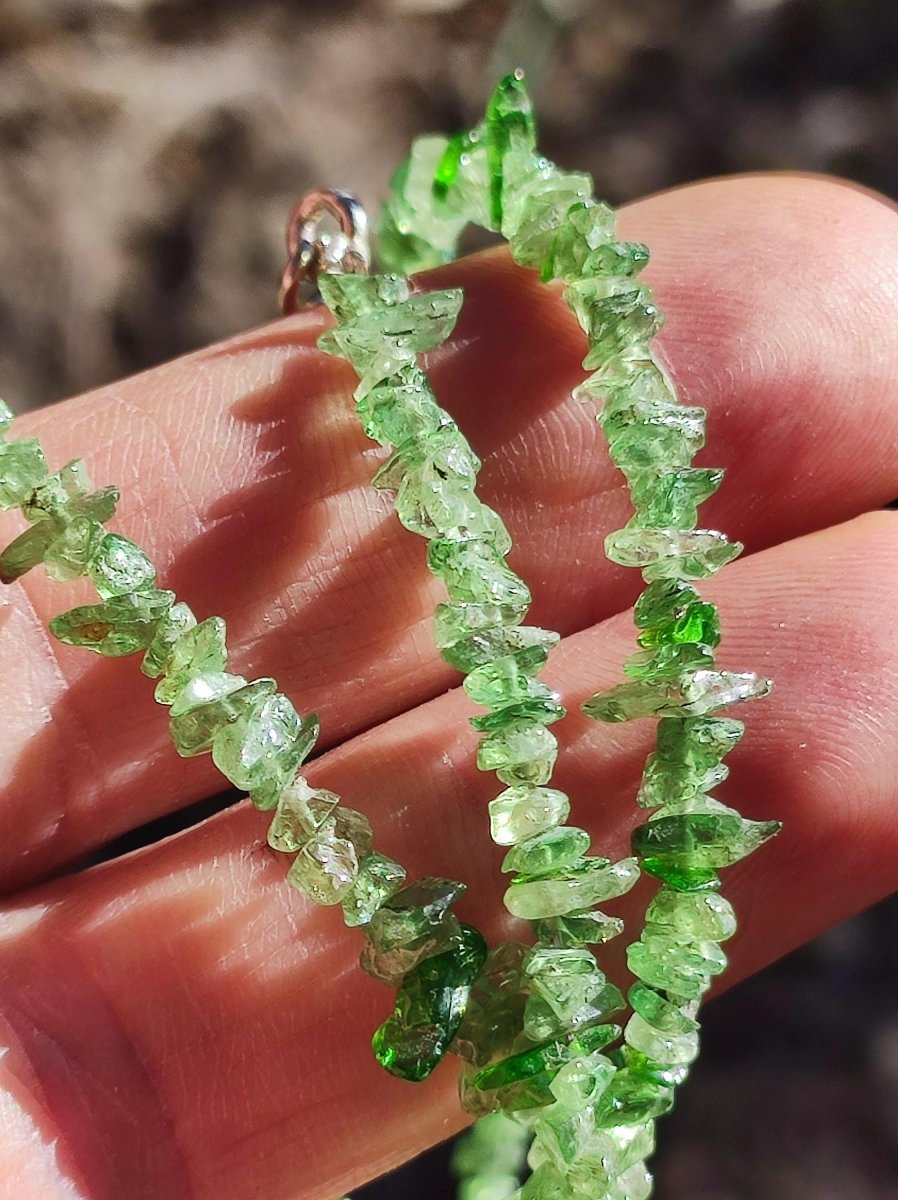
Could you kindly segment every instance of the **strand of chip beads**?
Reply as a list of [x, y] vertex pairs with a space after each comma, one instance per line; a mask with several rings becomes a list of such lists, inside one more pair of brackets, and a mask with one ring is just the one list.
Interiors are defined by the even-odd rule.
[[[404, 526], [428, 540], [427, 563], [449, 594], [436, 610], [436, 639], [446, 660], [464, 672], [467, 695], [491, 710], [471, 722], [482, 735], [477, 762], [482, 770], [495, 770], [505, 789], [489, 806], [494, 839], [510, 848], [502, 868], [515, 874], [505, 902], [517, 917], [539, 917], [535, 947], [509, 942], [492, 949], [452, 1048], [467, 1061], [466, 1086], [482, 1102], [471, 1081], [497, 1055], [509, 1053], [519, 1035], [555, 1054], [559, 1037], [576, 1043], [581, 1053], [595, 1054], [621, 1031], [605, 1019], [623, 1006], [623, 997], [598, 966], [586, 944], [614, 937], [623, 926], [594, 907], [627, 891], [639, 874], [633, 858], [616, 863], [586, 854], [591, 840], [585, 830], [562, 824], [571, 808], [567, 795], [550, 786], [558, 745], [548, 726], [565, 714], [556, 694], [536, 677], [558, 635], [523, 623], [530, 603], [530, 592], [505, 561], [512, 542], [499, 516], [478, 498], [475, 481], [481, 464], [456, 424], [437, 401], [417, 356], [441, 344], [452, 330], [462, 301], [460, 291], [412, 292], [406, 278], [335, 271], [312, 272], [314, 282], [337, 321], [318, 345], [352, 363], [360, 379], [354, 396], [367, 434], [395, 451], [375, 474], [374, 487], [395, 494], [396, 513]], [[353, 211], [344, 196], [317, 191], [301, 200], [288, 225], [288, 247], [301, 275], [309, 273], [305, 246], [314, 242], [314, 225], [325, 213], [345, 219], [351, 236]], [[402, 1010], [400, 993], [396, 1010], [374, 1037], [375, 1053], [386, 1068], [405, 1078], [419, 1078], [415, 1034]], [[505, 1091], [504, 1105], [529, 1102], [529, 1084]], [[374, 961], [381, 951], [377, 928], [370, 928], [364, 960]], [[289, 264], [281, 295], [296, 293]]]
[[[653, 1150], [655, 1119], [670, 1109], [700, 1045], [697, 1015], [702, 997], [727, 963], [720, 944], [736, 931], [733, 908], [719, 893], [719, 870], [745, 858], [779, 830], [778, 821], [750, 821], [709, 794], [728, 774], [723, 758], [743, 736], [742, 722], [716, 715], [725, 706], [767, 694], [771, 683], [753, 672], [723, 672], [714, 661], [720, 634], [717, 607], [703, 600], [693, 583], [714, 574], [742, 550], [718, 531], [698, 528], [698, 505], [719, 487], [724, 472], [690, 465], [704, 441], [705, 411], [683, 405], [649, 345], [662, 320], [649, 287], [635, 279], [649, 259], [646, 247], [616, 239], [614, 211], [594, 198], [590, 177], [560, 170], [538, 153], [532, 104], [518, 71], [499, 83], [480, 126], [453, 138], [421, 137], [396, 175], [380, 223], [380, 253], [388, 267], [403, 274], [453, 259], [461, 231], [470, 221], [503, 234], [517, 263], [563, 284], [563, 296], [587, 335], [586, 379], [574, 395], [601, 405], [598, 417], [614, 461], [627, 478], [635, 513], [625, 527], [606, 538], [606, 555], [615, 562], [641, 569], [647, 585], [634, 610], [639, 649], [624, 666], [628, 680], [582, 705], [591, 718], [614, 722], [643, 717], [659, 717], [656, 744], [646, 763], [637, 803], [654, 812], [633, 831], [632, 850], [643, 871], [661, 881], [639, 937], [628, 946], [628, 965], [634, 976], [622, 1045], [607, 1053], [581, 1043], [595, 1025], [568, 1026], [556, 1040], [535, 1044], [523, 1027], [514, 1054], [494, 1056], [461, 1091], [469, 1112], [498, 1107], [527, 1120], [536, 1134], [529, 1158], [533, 1171], [522, 1192], [530, 1200], [590, 1195], [594, 1200], [644, 1200], [653, 1185], [644, 1161]], [[571, 970], [582, 948], [580, 923], [555, 908], [556, 883], [570, 872], [567, 863], [559, 871], [511, 884], [511, 912], [517, 887], [529, 888], [536, 902], [522, 914], [535, 919], [539, 951], [544, 920], [555, 923], [545, 946], [570, 955]], [[538, 832], [536, 846], [555, 845], [549, 824]], [[525, 857], [532, 843], [527, 836], [514, 849]], [[516, 988], [508, 973], [500, 982], [508, 994]], [[479, 1014], [475, 987], [470, 1019]]]
[[141, 671], [157, 681], [155, 699], [170, 710], [169, 730], [176, 750], [184, 758], [207, 753], [231, 785], [247, 791], [256, 808], [274, 811], [267, 838], [272, 849], [294, 856], [286, 878], [302, 895], [320, 905], [340, 905], [345, 925], [368, 931], [367, 948], [376, 942], [377, 954], [363, 956], [363, 968], [397, 990], [397, 1008], [405, 1014], [406, 1046], [413, 1042], [419, 1073], [431, 1069], [451, 1043], [486, 955], [486, 944], [477, 929], [458, 921], [450, 909], [466, 889], [461, 882], [427, 876], [406, 884], [406, 871], [398, 862], [374, 849], [371, 826], [363, 814], [343, 806], [335, 792], [311, 787], [299, 771], [319, 735], [318, 715], [301, 716], [271, 677], [251, 681], [229, 671], [225, 621], [216, 615], [199, 622], [188, 605], [157, 585], [157, 570], [145, 552], [130, 539], [105, 529], [120, 497], [114, 486], [92, 492], [84, 462], [76, 459], [51, 475], [38, 440], [7, 438], [14, 413], [0, 401], [0, 509], [18, 508], [31, 525], [0, 554], [0, 581], [9, 585], [41, 563], [50, 578], [62, 581], [88, 576], [100, 601], [64, 612], [50, 621], [50, 631], [59, 641], [113, 658], [143, 652]]

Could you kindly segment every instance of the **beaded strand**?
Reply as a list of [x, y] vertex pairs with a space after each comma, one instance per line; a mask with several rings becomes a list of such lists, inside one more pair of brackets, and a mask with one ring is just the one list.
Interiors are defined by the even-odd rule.
[[101, 602], [75, 608], [52, 619], [49, 630], [60, 641], [112, 658], [143, 652], [141, 671], [158, 681], [154, 699], [169, 707], [169, 731], [176, 750], [183, 758], [208, 753], [229, 784], [246, 791], [257, 809], [274, 810], [267, 841], [273, 849], [293, 856], [286, 880], [316, 905], [340, 905], [346, 926], [367, 928], [382, 950], [375, 960], [361, 956], [364, 970], [397, 990], [396, 1006], [405, 1019], [408, 1078], [423, 1078], [445, 1052], [460, 1023], [470, 989], [484, 963], [487, 947], [477, 929], [459, 922], [450, 909], [466, 889], [461, 882], [425, 876], [406, 885], [406, 869], [373, 848], [372, 828], [364, 815], [341, 804], [335, 792], [312, 788], [298, 771], [318, 738], [318, 715], [301, 716], [271, 677], [250, 681], [229, 671], [225, 621], [216, 615], [199, 622], [189, 607], [170, 591], [156, 589], [157, 570], [145, 552], [131, 540], [103, 527], [114, 514], [120, 493], [113, 486], [92, 493], [84, 462], [76, 459], [51, 475], [37, 439], [7, 440], [13, 412], [0, 401], [0, 509], [19, 507], [31, 525], [0, 554], [0, 581], [9, 585], [42, 562], [49, 577], [63, 581], [88, 576]]
[[729, 704], [767, 694], [771, 683], [755, 673], [719, 671], [713, 653], [720, 639], [717, 607], [702, 600], [692, 582], [712, 575], [742, 551], [718, 531], [697, 528], [697, 507], [721, 485], [723, 471], [690, 466], [704, 442], [705, 411], [679, 404], [674, 387], [648, 345], [662, 319], [649, 287], [635, 280], [649, 259], [645, 246], [616, 240], [614, 212], [593, 197], [590, 176], [561, 171], [538, 153], [532, 107], [520, 72], [501, 81], [479, 127], [450, 139], [431, 136], [417, 139], [408, 161], [397, 171], [380, 221], [381, 255], [394, 270], [408, 272], [452, 260], [460, 232], [470, 221], [503, 233], [516, 262], [564, 285], [564, 297], [588, 338], [584, 367], [591, 373], [574, 395], [600, 403], [599, 417], [613, 460], [627, 478], [635, 513], [625, 527], [606, 538], [606, 555], [617, 563], [640, 568], [647, 585], [634, 610], [639, 649], [624, 666], [628, 681], [584, 703], [586, 714], [604, 722], [659, 716], [656, 746], [646, 764], [637, 802], [654, 813], [632, 833], [632, 848], [641, 868], [663, 884], [647, 912], [643, 932], [627, 949], [628, 966], [637, 979], [627, 995], [631, 1011], [621, 1048], [598, 1056], [587, 1043], [589, 1025], [554, 1054], [526, 1049], [486, 1067], [472, 1081], [484, 1093], [513, 1080], [528, 1079], [534, 1140], [529, 1160], [534, 1171], [521, 1192], [529, 1200], [581, 1195], [606, 1200], [645, 1200], [653, 1185], [644, 1164], [654, 1145], [654, 1120], [673, 1106], [675, 1091], [698, 1052], [698, 1010], [701, 998], [727, 963], [719, 944], [736, 932], [731, 904], [718, 894], [720, 869], [744, 858], [779, 830], [778, 821], [749, 821], [708, 794], [728, 773], [722, 759], [743, 736], [742, 722], [712, 715]]

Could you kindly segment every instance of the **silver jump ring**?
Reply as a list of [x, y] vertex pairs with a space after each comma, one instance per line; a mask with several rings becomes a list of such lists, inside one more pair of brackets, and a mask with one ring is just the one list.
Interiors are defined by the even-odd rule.
[[[282, 276], [280, 295], [281, 310], [286, 316], [311, 303], [321, 302], [317, 292], [317, 279], [322, 272], [367, 274], [370, 266], [370, 256], [367, 214], [359, 201], [345, 191], [313, 189], [302, 196], [292, 211], [287, 224], [287, 248], [289, 257]], [[338, 224], [338, 232], [328, 232], [321, 229], [322, 219], [331, 217]], [[311, 298], [300, 301], [299, 289], [307, 283], [313, 290]]]

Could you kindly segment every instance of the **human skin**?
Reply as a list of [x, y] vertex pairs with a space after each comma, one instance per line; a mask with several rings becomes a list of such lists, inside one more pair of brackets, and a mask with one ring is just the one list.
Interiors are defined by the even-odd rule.
[[[0, 697], [4, 719], [0, 838], [0, 1200], [331, 1200], [461, 1127], [452, 1060], [421, 1086], [393, 1079], [376, 1066], [367, 1043], [392, 994], [356, 968], [361, 936], [343, 927], [338, 909], [317, 909], [284, 884], [287, 861], [264, 845], [266, 818], [244, 803], [166, 840], [86, 870], [77, 863], [120, 835], [221, 789], [209, 758], [180, 760], [169, 745], [166, 716], [133, 659], [107, 660], [53, 642], [44, 630], [49, 617], [90, 597], [86, 584], [52, 585], [39, 569], [6, 592], [0, 614]], [[727, 479], [701, 518], [746, 543], [746, 555], [702, 589], [722, 606], [721, 665], [773, 675], [773, 695], [740, 710], [748, 729], [719, 795], [751, 817], [781, 817], [783, 834], [725, 875], [724, 888], [741, 918], [727, 981], [732, 983], [888, 893], [898, 884], [898, 625], [893, 618], [898, 566], [895, 515], [877, 510], [898, 495], [898, 219], [886, 201], [830, 180], [757, 176], [695, 185], [630, 205], [621, 216], [622, 233], [652, 246], [648, 277], [668, 318], [657, 344], [685, 401], [708, 407], [708, 447], [699, 462], [727, 467]], [[426, 572], [423, 542], [404, 531], [368, 482], [379, 457], [353, 415], [351, 370], [314, 349], [326, 314], [292, 317], [145, 374], [21, 419], [16, 432], [39, 435], [53, 465], [84, 456], [95, 484], [121, 483], [124, 498], [112, 526], [145, 546], [162, 577], [201, 616], [226, 616], [234, 670], [251, 677], [272, 673], [301, 710], [321, 713], [323, 737], [307, 775], [371, 817], [378, 846], [417, 873], [462, 878], [471, 889], [457, 909], [494, 940], [517, 929], [502, 913], [501, 851], [489, 842], [485, 808], [497, 785], [473, 767], [472, 707], [431, 644], [429, 619], [441, 588]], [[510, 561], [534, 590], [533, 620], [565, 635], [545, 673], [567, 704], [557, 779], [601, 854], [622, 855], [637, 815], [633, 798], [653, 723], [603, 727], [579, 715], [580, 701], [616, 680], [634, 637], [629, 613], [640, 578], [603, 560], [602, 537], [628, 518], [628, 502], [591, 411], [568, 398], [582, 374], [583, 337], [557, 295], [496, 250], [423, 277], [423, 286], [464, 285], [465, 303], [455, 335], [428, 363], [434, 387], [483, 458], [482, 496], [503, 514], [516, 542]], [[648, 891], [642, 887], [619, 910], [636, 924]], [[18, 514], [1, 515], [6, 541], [22, 528]]]

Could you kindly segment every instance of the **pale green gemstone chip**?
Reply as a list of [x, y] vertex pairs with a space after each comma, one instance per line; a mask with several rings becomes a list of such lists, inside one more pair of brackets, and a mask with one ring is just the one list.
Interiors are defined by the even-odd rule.
[[0, 445], [0, 508], [9, 509], [21, 504], [26, 500], [30, 492], [48, 477], [47, 465], [40, 445], [36, 439], [29, 438]]
[[646, 914], [646, 921], [676, 933], [692, 935], [697, 938], [718, 941], [728, 940], [736, 931], [737, 923], [733, 907], [723, 896], [713, 893], [686, 894], [662, 888], [650, 904]]
[[489, 811], [491, 836], [497, 844], [505, 846], [514, 845], [541, 833], [550, 831], [568, 817], [570, 810], [570, 802], [566, 794], [556, 789], [537, 786], [514, 786], [508, 788], [489, 803]]
[[545, 785], [550, 779], [557, 755], [557, 738], [544, 726], [520, 722], [505, 727], [489, 734], [481, 741], [477, 756], [477, 766], [481, 771], [495, 770], [501, 780], [513, 786], [521, 784]]
[[66, 644], [83, 647], [108, 657], [124, 656], [146, 648], [154, 638], [157, 627], [174, 602], [174, 594], [166, 591], [147, 590], [114, 597], [100, 604], [80, 607], [59, 615], [51, 620], [49, 627], [54, 637]]
[[723, 707], [769, 694], [772, 685], [769, 680], [752, 672], [732, 672], [701, 669], [688, 672], [671, 680], [621, 684], [586, 701], [581, 707], [586, 714], [598, 720], [613, 722], [648, 716], [701, 716], [712, 713]]
[[171, 660], [175, 646], [183, 633], [197, 625], [197, 620], [189, 606], [183, 602], [176, 602], [167, 611], [158, 624], [141, 663], [141, 669], [144, 674], [152, 678], [158, 677], [165, 671]]
[[27, 529], [5, 548], [0, 556], [0, 582], [7, 584], [14, 582], [34, 567], [43, 562], [48, 549], [56, 535], [54, 525], [48, 521], [40, 521]]
[[577, 863], [589, 849], [590, 837], [586, 831], [573, 827], [558, 826], [553, 829], [536, 834], [517, 844], [506, 856], [502, 864], [502, 871], [531, 876], [539, 876], [561, 872]]
[[615, 1066], [605, 1055], [596, 1054], [577, 1057], [564, 1064], [553, 1078], [550, 1088], [555, 1099], [566, 1108], [574, 1112], [579, 1112], [591, 1105], [608, 1085], [616, 1070]]
[[89, 574], [100, 596], [106, 598], [153, 587], [156, 577], [156, 570], [149, 558], [135, 543], [119, 534], [106, 533], [89, 565]]
[[68, 581], [83, 576], [98, 553], [105, 536], [102, 524], [88, 516], [76, 516], [69, 521], [58, 535], [50, 542], [44, 557], [44, 563], [48, 576], [59, 581]]
[[620, 918], [608, 916], [597, 910], [587, 909], [553, 917], [540, 919], [535, 922], [534, 931], [540, 943], [547, 946], [574, 947], [606, 942], [617, 936], [623, 931], [624, 925]]
[[158, 658], [164, 670], [164, 678], [156, 685], [155, 698], [161, 704], [173, 704], [186, 685], [197, 675], [221, 673], [225, 670], [228, 660], [225, 621], [219, 617], [211, 617], [197, 624], [191, 621], [185, 614], [180, 622], [186, 626], [170, 646], [165, 644], [158, 647]]
[[363, 926], [369, 924], [382, 904], [402, 886], [407, 874], [400, 864], [380, 853], [371, 852], [361, 861], [358, 875], [351, 890], [343, 899], [344, 922], [348, 926]]
[[655, 1031], [678, 1035], [696, 1033], [699, 1025], [692, 1014], [698, 1007], [696, 1003], [690, 1004], [676, 1005], [653, 988], [638, 980], [628, 991], [628, 1000], [631, 1006]]
[[634, 886], [639, 877], [639, 869], [635, 859], [630, 858], [613, 863], [603, 859], [586, 859], [581, 869], [569, 871], [564, 877], [532, 880], [525, 876], [514, 880], [504, 896], [505, 906], [512, 915], [531, 920], [567, 914], [624, 894]]
[[225, 724], [235, 721], [261, 698], [275, 691], [276, 685], [274, 679], [263, 679], [248, 683], [243, 677], [221, 672], [200, 675], [191, 680], [179, 694], [170, 711], [170, 731], [177, 752], [185, 757], [198, 755], [212, 749], [215, 734]]
[[697, 1031], [679, 1034], [662, 1032], [649, 1024], [639, 1012], [632, 1015], [624, 1029], [624, 1038], [631, 1047], [658, 1062], [670, 1065], [687, 1065], [694, 1061], [699, 1052], [699, 1039]]
[[274, 807], [282, 790], [313, 747], [318, 730], [317, 718], [312, 714], [305, 723], [290, 701], [283, 695], [276, 693], [261, 698], [233, 720], [215, 731], [212, 744], [212, 756], [216, 766], [234, 786], [250, 793], [257, 806], [264, 809]]
[[335, 811], [339, 803], [339, 798], [335, 793], [325, 790], [312, 788], [303, 777], [299, 776], [282, 791], [278, 799], [275, 814], [268, 829], [268, 841], [272, 848], [285, 853], [298, 852], [313, 838], [318, 830]]
[[318, 831], [315, 837], [295, 858], [287, 874], [287, 881], [309, 899], [320, 905], [335, 905], [341, 902], [353, 886], [359, 871], [359, 855], [351, 841], [338, 835], [333, 817], [329, 818]]

